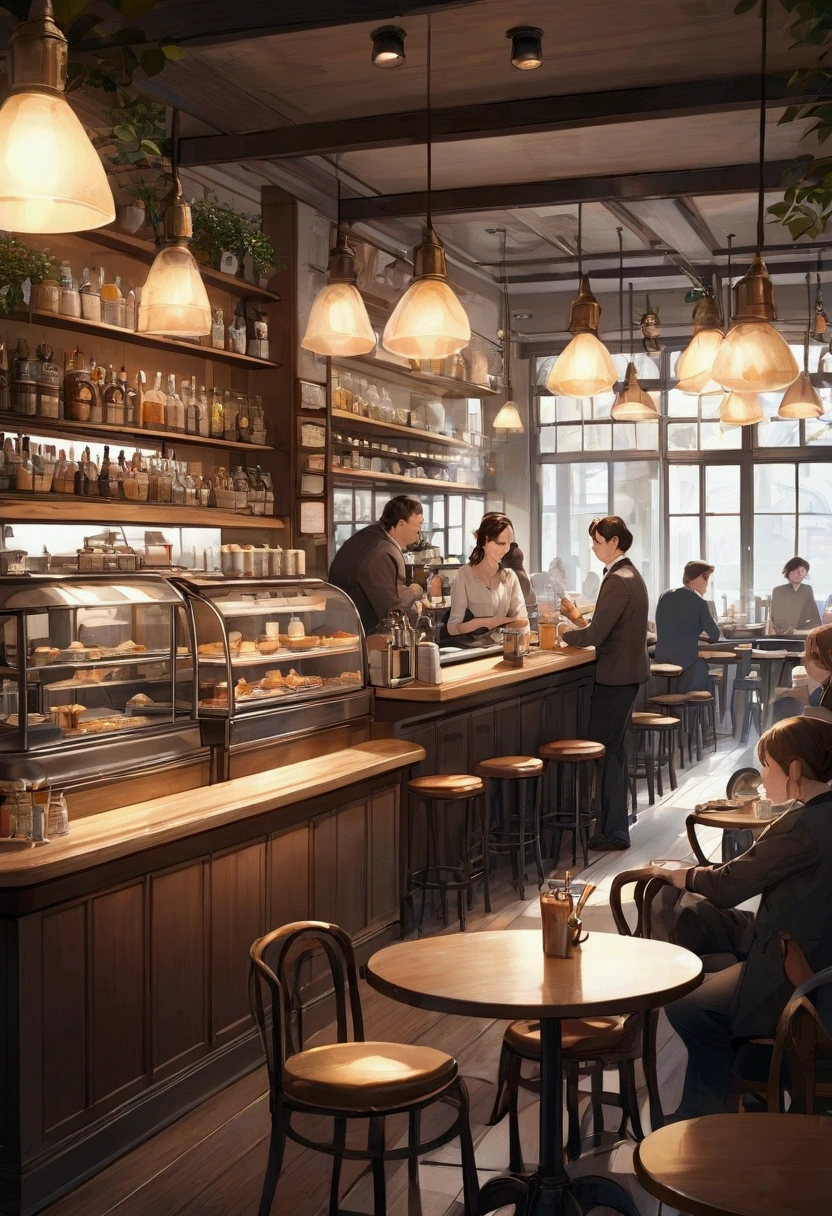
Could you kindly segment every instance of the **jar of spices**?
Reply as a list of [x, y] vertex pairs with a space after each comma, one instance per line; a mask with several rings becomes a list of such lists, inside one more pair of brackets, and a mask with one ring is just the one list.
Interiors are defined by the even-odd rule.
[[60, 310], [61, 291], [59, 282], [54, 279], [44, 279], [37, 286], [35, 292], [35, 307], [37, 311], [59, 314]]
[[79, 290], [81, 313], [83, 319], [97, 323], [101, 323], [101, 299], [99, 287], [92, 279], [89, 268], [84, 268], [82, 275], [82, 280]]

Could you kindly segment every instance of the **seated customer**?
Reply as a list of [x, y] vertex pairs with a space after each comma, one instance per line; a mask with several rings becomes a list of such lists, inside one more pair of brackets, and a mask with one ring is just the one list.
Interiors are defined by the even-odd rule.
[[659, 598], [656, 610], [656, 626], [657, 638], [654, 657], [655, 662], [676, 664], [684, 669], [675, 686], [678, 692], [708, 691], [708, 662], [697, 655], [700, 633], [705, 633], [710, 641], [717, 641], [720, 631], [704, 598], [714, 567], [701, 560], [687, 562], [683, 571], [683, 587], [665, 591]]
[[782, 573], [786, 581], [772, 590], [769, 617], [769, 633], [779, 636], [787, 636], [798, 630], [809, 629], [821, 624], [820, 616], [811, 586], [803, 583], [810, 570], [809, 562], [799, 556], [795, 556], [784, 564]]
[[519, 580], [514, 570], [501, 568], [501, 562], [508, 552], [513, 538], [513, 526], [510, 519], [502, 513], [491, 512], [484, 515], [477, 532], [475, 544], [468, 563], [457, 572], [451, 588], [451, 608], [447, 623], [447, 632], [453, 638], [475, 633], [482, 636], [489, 632], [497, 640], [496, 630], [507, 624], [528, 625], [524, 599]]
[[810, 706], [832, 711], [832, 625], [825, 625], [813, 630], [807, 635], [803, 659], [808, 678], [821, 686], [810, 698]]
[[[675, 870], [653, 867], [675, 886], [705, 897], [705, 901], [685, 900], [690, 905], [677, 921], [676, 942], [702, 955], [727, 951], [737, 958], [736, 964], [710, 975], [698, 989], [666, 1007], [668, 1019], [687, 1047], [688, 1057], [682, 1100], [673, 1120], [724, 1112], [736, 1040], [774, 1036], [779, 1016], [794, 990], [785, 973], [780, 934], [793, 936], [814, 972], [832, 964], [832, 789], [832, 724], [803, 717], [787, 719], [768, 730], [757, 743], [765, 793], [775, 804], [792, 803], [788, 810], [767, 828], [748, 852], [723, 865]], [[736, 906], [757, 895], [761, 897], [757, 914], [737, 911]]]

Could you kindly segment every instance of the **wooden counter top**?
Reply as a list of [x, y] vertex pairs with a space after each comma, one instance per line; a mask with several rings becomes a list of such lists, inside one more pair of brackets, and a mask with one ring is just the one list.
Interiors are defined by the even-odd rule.
[[21, 841], [0, 841], [0, 889], [31, 886], [221, 826], [310, 799], [420, 762], [426, 756], [423, 747], [393, 738], [370, 741], [318, 757], [206, 787], [159, 798], [96, 814], [71, 823], [69, 836], [55, 838], [46, 845], [37, 846]]
[[378, 699], [412, 702], [442, 703], [464, 698], [491, 689], [498, 689], [587, 664], [595, 660], [595, 648], [580, 649], [569, 647], [556, 651], [537, 651], [525, 657], [523, 668], [513, 667], [498, 657], [491, 656], [458, 663], [442, 669], [442, 685], [427, 684], [417, 680], [401, 688], [375, 688], [375, 694]]

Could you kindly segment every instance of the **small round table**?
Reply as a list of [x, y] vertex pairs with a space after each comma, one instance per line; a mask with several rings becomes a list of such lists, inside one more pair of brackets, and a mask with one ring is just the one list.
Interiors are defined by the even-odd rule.
[[655, 1008], [688, 993], [702, 981], [702, 962], [695, 954], [665, 942], [594, 932], [569, 960], [544, 957], [540, 930], [506, 930], [440, 936], [399, 943], [372, 955], [366, 969], [367, 982], [380, 993], [403, 1003], [439, 1012], [487, 1018], [541, 1020], [540, 1164], [531, 1179], [503, 1176], [490, 1180], [480, 1191], [480, 1214], [514, 1204], [518, 1216], [572, 1216], [604, 1205], [626, 1216], [640, 1216], [632, 1198], [610, 1178], [586, 1176], [571, 1181], [563, 1165], [561, 1019], [635, 1012]]
[[829, 1184], [832, 1155], [832, 1121], [828, 1117], [769, 1113], [761, 1114], [723, 1114], [707, 1116], [662, 1127], [636, 1146], [634, 1161], [636, 1175], [643, 1188], [658, 1199], [693, 1216], [813, 1216], [829, 1209]]
[[[738, 809], [722, 811], [694, 811], [686, 817], [686, 834], [699, 865], [709, 865], [713, 864], [703, 851], [696, 835], [696, 825], [717, 828], [729, 833], [749, 830], [756, 837], [779, 818], [779, 814], [765, 819], [759, 819], [752, 813]], [[736, 849], [723, 848], [723, 861], [730, 860], [736, 853]]]

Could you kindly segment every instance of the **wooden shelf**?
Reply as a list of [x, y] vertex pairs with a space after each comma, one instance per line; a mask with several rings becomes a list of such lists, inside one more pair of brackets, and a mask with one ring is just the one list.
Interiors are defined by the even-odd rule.
[[400, 435], [419, 440], [460, 449], [479, 452], [483, 450], [461, 439], [399, 424], [392, 424], [333, 408], [330, 412], [332, 421], [348, 424], [355, 430], [362, 430], [384, 435]]
[[115, 525], [150, 524], [159, 526], [233, 528], [256, 530], [282, 530], [285, 526], [279, 517], [245, 515], [214, 508], [192, 508], [162, 504], [129, 502], [102, 498], [88, 498], [59, 494], [15, 494], [0, 492], [0, 517], [9, 522], [37, 522], [60, 523], [86, 522]]
[[133, 345], [149, 347], [159, 350], [187, 354], [213, 362], [223, 362], [250, 369], [275, 369], [279, 367], [277, 363], [189, 342], [151, 335], [147, 335], [119, 327], [33, 309], [14, 314], [18, 320], [53, 328], [73, 331], [79, 333], [99, 336]]
[[[427, 478], [412, 478], [398, 475], [359, 470], [337, 469], [333, 468], [331, 472], [335, 480], [355, 480], [406, 485], [414, 488], [425, 487], [432, 489], [440, 489], [447, 492], [485, 493], [484, 488], [479, 486]], [[3, 501], [0, 500], [0, 509]]]
[[157, 439], [175, 446], [215, 447], [230, 450], [261, 452], [276, 450], [271, 446], [192, 435], [146, 428], [133, 428], [109, 425], [83, 423], [67, 419], [48, 419], [8, 412], [0, 412], [0, 431], [15, 432], [59, 437], [66, 437], [71, 441], [77, 436], [79, 440], [100, 438], [104, 440], [122, 438], [133, 440]]
[[[135, 258], [150, 265], [159, 252], [160, 246], [132, 235], [107, 228], [101, 228], [95, 230], [76, 233], [72, 234], [74, 238]], [[277, 302], [281, 300], [281, 296], [238, 277], [227, 275], [207, 266], [200, 264], [200, 273], [206, 286], [212, 286], [229, 294], [245, 298], [255, 298], [269, 302]]]
[[426, 396], [437, 395], [449, 398], [496, 396], [500, 395], [501, 391], [455, 378], [436, 375], [429, 375], [367, 356], [356, 356], [348, 359], [332, 359], [333, 366], [349, 371], [357, 367], [371, 369], [374, 373], [391, 377], [406, 385], [413, 391], [421, 393]]

